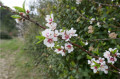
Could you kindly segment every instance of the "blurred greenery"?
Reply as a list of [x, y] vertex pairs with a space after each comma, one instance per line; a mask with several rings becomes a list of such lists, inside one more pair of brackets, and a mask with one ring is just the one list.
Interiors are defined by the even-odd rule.
[[[35, 61], [33, 55], [27, 53], [25, 49], [24, 48], [24, 41], [19, 38], [13, 38], [15, 39], [7, 40], [0, 40], [0, 59], [4, 59], [6, 60], [4, 61], [8, 63], [4, 65], [6, 69], [10, 64], [10, 66], [9, 70], [5, 70], [10, 74], [7, 74], [8, 78], [11, 79], [45, 79], [45, 78], [47, 79], [48, 77], [46, 73], [44, 73], [44, 65], [41, 64], [41, 66], [39, 65], [40, 66], [36, 66], [36, 62], [37, 64], [36, 59]], [[1, 73], [1, 75], [6, 75], [5, 73]], [[15, 73], [12, 74], [13, 70]], [[0, 63], [3, 64], [5, 63]]]
[[[2, 39], [2, 37], [6, 37], [6, 40], [8, 37], [15, 36], [17, 35], [16, 23], [15, 20], [11, 17], [12, 13], [9, 11], [5, 9], [0, 7], [0, 37]], [[6, 35], [7, 33], [8, 37], [5, 36], [4, 35]], [[3, 34], [3, 33], [5, 33]], [[4, 38], [5, 39], [5, 38]]]

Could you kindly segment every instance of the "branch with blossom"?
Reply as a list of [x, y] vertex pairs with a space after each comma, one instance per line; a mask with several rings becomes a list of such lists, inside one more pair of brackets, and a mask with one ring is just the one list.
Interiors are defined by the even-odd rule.
[[[55, 48], [55, 52], [58, 52], [56, 53], [63, 55], [61, 56], [65, 56], [65, 52], [68, 51], [68, 53], [70, 53], [74, 50], [73, 46], [75, 46], [79, 48], [83, 51], [87, 53], [92, 56], [92, 57], [100, 60], [98, 63], [97, 61], [99, 60], [95, 60], [93, 59], [94, 61], [91, 60], [91, 62], [94, 62], [90, 64], [92, 64], [91, 70], [92, 69], [94, 69], [94, 72], [101, 71], [105, 71], [103, 72], [107, 73], [108, 67], [107, 68], [106, 64], [112, 67], [118, 71], [119, 73], [120, 69], [118, 68], [116, 68], [113, 64], [115, 63], [109, 64], [109, 63], [117, 61], [116, 59], [110, 58], [109, 57], [109, 62], [105, 64], [104, 62], [104, 64], [100, 64], [100, 62], [103, 61], [105, 62], [104, 59], [102, 60], [101, 59], [99, 56], [94, 56], [91, 52], [86, 50], [86, 49], [79, 45], [71, 42], [70, 39], [71, 38], [74, 36], [77, 36], [77, 34], [75, 34], [76, 32], [77, 31], [72, 28], [70, 30], [64, 29], [56, 30], [57, 25], [54, 21], [54, 19], [53, 14], [49, 15], [46, 16], [46, 20], [47, 24], [45, 25], [49, 28], [48, 29], [42, 26], [37, 22], [31, 19], [30, 18], [29, 16], [25, 14], [20, 12], [16, 12], [12, 10], [8, 7], [1, 4], [0, 5], [0, 6], [11, 11], [15, 14], [19, 15], [20, 16], [13, 17], [20, 19], [20, 18], [23, 19], [27, 20], [31, 22], [44, 29], [43, 33], [42, 31], [42, 35], [44, 38], [43, 37], [44, 41], [44, 44], [48, 47]], [[58, 38], [65, 41], [65, 45], [63, 46], [56, 45], [55, 42], [59, 41], [58, 40]], [[117, 54], [116, 53], [116, 52], [113, 54], [119, 55], [118, 51]], [[95, 67], [92, 66], [93, 64]], [[29, 12], [27, 11], [26, 11], [27, 13]], [[116, 51], [116, 49], [114, 50]], [[97, 69], [96, 67], [97, 66]], [[98, 69], [99, 68], [101, 69]]]

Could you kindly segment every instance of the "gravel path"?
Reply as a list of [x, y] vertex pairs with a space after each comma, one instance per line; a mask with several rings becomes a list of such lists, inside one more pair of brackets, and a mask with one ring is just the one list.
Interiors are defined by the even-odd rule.
[[15, 58], [15, 52], [12, 53], [14, 54], [9, 54], [9, 52], [8, 50], [6, 55], [6, 52], [2, 52], [2, 48], [0, 51], [0, 79], [14, 79], [15, 77], [15, 75], [14, 75], [16, 71], [16, 67], [14, 66]]

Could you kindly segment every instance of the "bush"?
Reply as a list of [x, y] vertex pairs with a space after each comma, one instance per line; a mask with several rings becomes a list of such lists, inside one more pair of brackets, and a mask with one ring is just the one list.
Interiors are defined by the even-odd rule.
[[[40, 14], [33, 18], [36, 20], [38, 20], [41, 25], [45, 26], [45, 15], [50, 14], [52, 10], [55, 18], [55, 21], [58, 25], [57, 29], [64, 28], [70, 29], [72, 27], [77, 30], [77, 35], [78, 33], [79, 38], [75, 38], [71, 39], [71, 41], [77, 44], [82, 46], [87, 50], [89, 50], [89, 47], [94, 47], [94, 50], [91, 52], [95, 55], [98, 55], [103, 56], [103, 53], [104, 51], [109, 49], [110, 48], [118, 48], [120, 51], [119, 46], [120, 40], [118, 39], [110, 39], [108, 31], [114, 32], [118, 34], [118, 36], [116, 37], [120, 38], [120, 32], [118, 28], [120, 20], [119, 21], [120, 15], [120, 11], [119, 7], [117, 7], [99, 6], [98, 4], [87, 1], [89, 0], [84, 0], [80, 3], [82, 4], [77, 5], [75, 0], [58, 0], [60, 1], [52, 0], [47, 0], [43, 1], [39, 1], [40, 5], [38, 9], [39, 13]], [[40, 34], [38, 33], [42, 31], [42, 29], [40, 28], [38, 29], [37, 27], [32, 24], [30, 24], [28, 30], [29, 28], [29, 31], [26, 35], [26, 43], [29, 53], [33, 54], [36, 60], [36, 62], [38, 62], [45, 65], [46, 70], [45, 72], [53, 79], [100, 79], [114, 79], [118, 78], [118, 74], [115, 73], [111, 71], [110, 70], [108, 75], [106, 75], [102, 72], [100, 72], [96, 74], [94, 74], [87, 62], [87, 60], [88, 60], [86, 56], [89, 55], [85, 52], [84, 52], [78, 48], [75, 47], [74, 52], [68, 54], [64, 57], [55, 53], [54, 51], [49, 48], [48, 48], [41, 43], [37, 45], [36, 44], [38, 40], [34, 37]], [[88, 33], [88, 28], [90, 25], [92, 25], [94, 29], [94, 32], [92, 33]], [[94, 24], [90, 24], [90, 19], [93, 19], [91, 18], [95, 18], [97, 22], [92, 23]], [[104, 1], [100, 1], [100, 3], [111, 4], [111, 1], [106, 2]], [[87, 40], [89, 44], [86, 46], [84, 46], [82, 42], [86, 42]], [[118, 67], [119, 67], [120, 63], [118, 58], [118, 62], [114, 64]], [[101, 27], [98, 27], [97, 23], [98, 22], [102, 22]], [[97, 39], [104, 39], [106, 38], [109, 40], [100, 40], [94, 41]], [[97, 48], [99, 50], [99, 54], [96, 53]], [[113, 20], [114, 17], [117, 20]]]

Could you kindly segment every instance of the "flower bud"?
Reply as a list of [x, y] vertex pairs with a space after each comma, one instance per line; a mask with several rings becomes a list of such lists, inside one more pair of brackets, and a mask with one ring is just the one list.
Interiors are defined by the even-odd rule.
[[29, 15], [30, 11], [29, 10], [26, 11]]
[[19, 16], [23, 16], [23, 12], [18, 13], [21, 15]]

